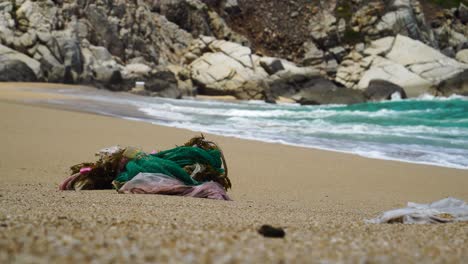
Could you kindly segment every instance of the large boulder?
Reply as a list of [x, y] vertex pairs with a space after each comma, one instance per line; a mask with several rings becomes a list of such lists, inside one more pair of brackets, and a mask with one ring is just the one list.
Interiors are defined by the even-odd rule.
[[457, 75], [443, 81], [438, 85], [437, 89], [441, 94], [445, 96], [449, 96], [454, 94], [468, 96], [468, 70], [466, 70], [461, 73]]
[[[265, 100], [272, 102], [281, 96], [290, 97], [296, 94], [301, 90], [303, 83], [320, 76], [320, 71], [312, 67], [300, 67], [289, 61], [282, 59], [270, 57], [263, 57], [253, 54], [249, 48], [236, 43], [222, 40], [217, 40], [207, 37], [200, 37], [191, 47], [186, 57], [187, 61], [192, 61], [188, 67], [190, 73], [190, 77], [198, 88], [198, 93], [206, 95], [230, 95], [240, 99], [248, 99]], [[191, 57], [195, 57], [194, 61]]]
[[456, 59], [460, 62], [467, 64], [468, 64], [468, 49], [466, 49], [459, 51], [456, 55]]
[[302, 105], [311, 105], [334, 104], [345, 104], [347, 105], [352, 104], [363, 103], [367, 101], [366, 97], [364, 95], [361, 91], [357, 90], [344, 88], [340, 87], [336, 87], [332, 88], [329, 85], [325, 90], [323, 86], [318, 86], [314, 84], [314, 85], [307, 87], [299, 92], [298, 94], [292, 97], [294, 100]]
[[190, 75], [194, 83], [198, 85], [200, 93], [208, 95], [235, 95], [247, 81], [252, 81], [261, 80], [268, 77], [268, 73], [260, 66], [259, 57], [255, 55], [251, 54], [251, 50], [247, 47], [231, 42], [221, 40], [205, 39], [207, 46], [202, 48], [205, 52], [204, 54], [189, 65]]
[[176, 98], [178, 99], [182, 97], [182, 91], [178, 89], [178, 83], [175, 74], [168, 70], [163, 71], [158, 71], [154, 73], [149, 75], [145, 80], [145, 90], [149, 92], [151, 96], [155, 96], [169, 98]]
[[14, 82], [33, 82], [37, 81], [36, 75], [30, 67], [22, 61], [18, 60], [4, 60], [0, 56], [0, 81], [9, 82], [13, 81]]
[[122, 73], [123, 66], [117, 63], [115, 59], [105, 47], [91, 45], [85, 44], [81, 50], [82, 70], [81, 78], [82, 78], [84, 82], [93, 83], [100, 87], [106, 88], [110, 90], [117, 91], [127, 90], [131, 88], [131, 85], [125, 82]]
[[398, 35], [395, 40], [392, 49], [385, 57], [390, 60], [408, 68], [413, 72], [434, 83], [437, 83], [444, 79], [449, 78], [463, 71], [467, 66], [460, 63], [455, 60], [444, 55], [434, 48], [430, 47], [419, 41], [400, 35]]
[[403, 99], [407, 98], [407, 96], [405, 90], [401, 87], [393, 83], [383, 80], [374, 80], [372, 81], [371, 81], [368, 87], [365, 91], [365, 96], [369, 99], [374, 101], [389, 100], [396, 94], [401, 98]]
[[27, 67], [31, 69], [38, 80], [41, 80], [43, 76], [40, 62], [28, 56], [18, 52], [14, 50], [0, 44], [0, 60], [3, 61], [20, 61], [24, 63]]
[[296, 78], [283, 78], [272, 81], [270, 81], [268, 91], [267, 89], [266, 97], [271, 103], [280, 97], [285, 98], [290, 98], [299, 103], [305, 105], [336, 104], [348, 104], [361, 103], [366, 101], [366, 98], [361, 91], [340, 87], [316, 73], [316, 76], [302, 76], [302, 78], [294, 77]]
[[457, 61], [446, 56], [437, 50], [419, 41], [400, 35], [399, 36], [382, 38], [372, 42], [363, 52], [366, 56], [352, 55], [353, 53], [347, 56], [338, 69], [336, 81], [344, 85], [349, 88], [364, 90], [368, 89], [370, 83], [374, 80], [383, 80], [392, 83], [401, 87], [405, 90], [408, 97], [416, 97], [426, 93], [433, 94], [438, 94], [437, 87], [446, 80], [463, 80], [463, 78], [457, 77], [468, 69], [468, 65]]
[[[167, 67], [169, 68], [159, 67], [153, 68], [145, 64], [139, 63], [134, 63], [125, 66], [122, 70], [123, 81], [121, 86], [126, 90], [133, 88], [129, 92], [140, 95], [153, 96], [178, 99], [184, 95], [191, 94], [190, 88], [186, 81], [185, 82], [177, 78], [177, 72], [180, 70], [179, 67]], [[139, 86], [134, 87], [137, 82], [142, 82], [144, 83], [143, 87]]]
[[304, 53], [302, 61], [302, 64], [306, 66], [312, 66], [320, 64], [324, 61], [325, 57], [325, 53], [316, 46], [312, 41], [308, 41], [303, 44]]
[[409, 97], [416, 97], [422, 94], [431, 93], [432, 83], [406, 68], [407, 67], [382, 57], [377, 56], [373, 60], [370, 69], [363, 74], [358, 84], [358, 89], [364, 90], [368, 88], [371, 81], [376, 80], [384, 80], [403, 87]]
[[42, 69], [44, 73], [44, 79], [49, 82], [63, 82], [65, 75], [65, 68], [62, 62], [59, 61], [56, 56], [52, 54], [52, 53], [46, 46], [42, 45], [38, 45], [36, 55], [39, 59], [40, 64]]
[[75, 83], [79, 82], [81, 73], [83, 72], [83, 63], [81, 49], [80, 44], [78, 39], [74, 38], [70, 32], [65, 31], [61, 32], [57, 31], [56, 30], [54, 38], [56, 40], [56, 44], [55, 57], [61, 58], [63, 65], [65, 69], [63, 81], [66, 83]]

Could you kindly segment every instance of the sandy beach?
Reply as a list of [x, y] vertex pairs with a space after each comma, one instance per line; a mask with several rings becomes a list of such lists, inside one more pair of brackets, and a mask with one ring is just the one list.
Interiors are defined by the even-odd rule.
[[[18, 91], [15, 84], [1, 84], [0, 89], [0, 172], [2, 183], [0, 190], [0, 263], [94, 262], [105, 263], [120, 261], [148, 262], [243, 263], [311, 263], [335, 262], [354, 263], [370, 262], [431, 263], [462, 263], [468, 261], [468, 223], [432, 225], [376, 225], [363, 223], [365, 219], [373, 218], [384, 211], [405, 206], [408, 201], [427, 203], [451, 196], [468, 201], [468, 171], [431, 166], [364, 158], [353, 155], [210, 135], [206, 136], [221, 146], [227, 158], [233, 189], [228, 193], [234, 201], [229, 202], [190, 198], [150, 195], [126, 195], [111, 191], [98, 191], [64, 192], [58, 191], [58, 185], [69, 173], [70, 166], [83, 161], [93, 161], [95, 150], [116, 144], [141, 147], [146, 151], [167, 149], [183, 143], [197, 133], [191, 131], [164, 127], [138, 122], [30, 104], [29, 99], [34, 99], [34, 92]], [[287, 233], [285, 239], [270, 239], [260, 236], [256, 231], [263, 223], [283, 227]], [[51, 87], [47, 84], [36, 87]]]

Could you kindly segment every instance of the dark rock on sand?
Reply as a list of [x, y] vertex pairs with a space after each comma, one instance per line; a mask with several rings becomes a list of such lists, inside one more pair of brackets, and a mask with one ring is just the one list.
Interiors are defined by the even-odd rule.
[[405, 99], [407, 96], [405, 90], [401, 87], [393, 83], [383, 80], [372, 80], [370, 83], [368, 88], [366, 89], [365, 94], [370, 100], [377, 100], [375, 101], [383, 100], [387, 100], [391, 99], [392, 95], [396, 93], [399, 93], [401, 98]]
[[258, 233], [264, 236], [264, 237], [275, 238], [284, 238], [285, 236], [285, 231], [281, 228], [276, 228], [269, 225], [264, 225], [259, 228]]
[[150, 74], [149, 76], [145, 78], [145, 90], [150, 91], [152, 96], [156, 96], [170, 98], [182, 98], [182, 92], [178, 89], [176, 75], [172, 72], [167, 70], [165, 71], [159, 71], [155, 73]]
[[362, 92], [358, 90], [344, 88], [338, 86], [334, 83], [320, 76], [316, 76], [310, 78], [295, 80], [279, 80], [271, 84], [270, 87], [267, 98], [275, 97], [276, 98], [280, 96], [290, 98], [303, 105], [339, 104], [352, 104], [365, 102], [366, 98]]
[[1, 61], [0, 59], [0, 81], [7, 81], [30, 82], [34, 82], [38, 80], [35, 74], [24, 62], [17, 60], [13, 60]]
[[302, 105], [311, 105], [334, 104], [347, 104], [345, 105], [353, 104], [362, 103], [366, 102], [366, 98], [362, 92], [358, 90], [350, 89], [339, 87], [340, 88], [325, 90], [327, 89], [309, 89], [302, 91], [296, 96], [292, 98]]
[[261, 65], [269, 75], [272, 75], [280, 71], [285, 69], [282, 63], [279, 59], [275, 60], [274, 60], [270, 63], [263, 61], [260, 63]]
[[445, 96], [449, 96], [455, 94], [461, 95], [468, 96], [468, 69], [464, 71], [449, 79], [443, 81], [438, 85], [437, 89], [441, 94]]

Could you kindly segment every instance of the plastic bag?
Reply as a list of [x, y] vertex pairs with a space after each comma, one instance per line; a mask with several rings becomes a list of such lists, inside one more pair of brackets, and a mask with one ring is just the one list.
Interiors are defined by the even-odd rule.
[[227, 195], [223, 187], [219, 184], [215, 182], [206, 182], [200, 185], [194, 186], [185, 185], [183, 182], [175, 178], [159, 173], [140, 173], [131, 180], [125, 183], [119, 190], [119, 192], [124, 193], [147, 194], [154, 194], [173, 195], [184, 196], [222, 200], [231, 200]]
[[382, 223], [393, 223], [416, 224], [439, 223], [444, 223], [468, 221], [468, 206], [464, 201], [450, 197], [428, 204], [420, 204], [409, 202], [408, 207], [385, 212], [378, 217], [370, 220], [366, 220], [367, 223], [381, 224]]

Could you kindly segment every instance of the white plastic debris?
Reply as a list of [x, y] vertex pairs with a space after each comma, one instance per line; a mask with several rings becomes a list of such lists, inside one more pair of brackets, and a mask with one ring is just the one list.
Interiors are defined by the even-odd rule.
[[382, 223], [393, 223], [416, 224], [439, 223], [444, 223], [468, 221], [468, 206], [464, 201], [450, 197], [428, 204], [420, 204], [409, 202], [408, 207], [385, 212], [378, 217], [370, 220], [366, 220], [367, 223], [381, 224]]

